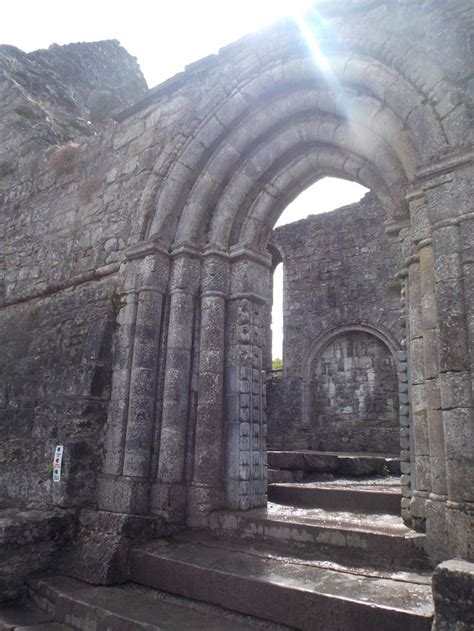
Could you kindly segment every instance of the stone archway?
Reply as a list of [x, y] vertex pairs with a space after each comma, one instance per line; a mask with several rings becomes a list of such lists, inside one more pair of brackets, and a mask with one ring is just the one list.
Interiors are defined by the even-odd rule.
[[[458, 371], [460, 358], [443, 351], [452, 329], [438, 327], [437, 316], [428, 317], [428, 299], [437, 303], [430, 222], [437, 226], [436, 241], [443, 252], [441, 230], [455, 233], [458, 228], [442, 223], [450, 184], [433, 196], [430, 181], [446, 168], [443, 155], [465, 139], [469, 124], [467, 111], [450, 118], [445, 95], [450, 93], [449, 79], [417, 50], [406, 64], [410, 36], [393, 38], [386, 24], [365, 23], [364, 10], [344, 15], [324, 4], [321, 9], [326, 21], [341, 32], [341, 42], [323, 42], [330, 76], [315, 62], [295, 26], [278, 27], [260, 40], [246, 40], [214, 62], [217, 82], [208, 77], [208, 92], [186, 139], [178, 134], [159, 158], [141, 199], [139, 218], [130, 240], [127, 262], [123, 270], [125, 304], [120, 314], [123, 355], [115, 372], [104, 471], [99, 487], [99, 506], [115, 510], [120, 505], [142, 514], [151, 510], [169, 522], [195, 522], [203, 512], [224, 506], [243, 509], [266, 504], [265, 395], [262, 378], [264, 331], [269, 302], [268, 292], [271, 260], [265, 248], [272, 228], [282, 209], [305, 188], [325, 174], [357, 181], [374, 191], [385, 209], [390, 230], [403, 241], [408, 262], [400, 277], [407, 278], [410, 353], [416, 352], [417, 364], [413, 366], [415, 436], [415, 452], [408, 455], [416, 464], [416, 486], [411, 489], [413, 515], [422, 522], [431, 506], [433, 528], [446, 512], [447, 497], [453, 502], [451, 515], [462, 510], [457, 504], [474, 499], [456, 489], [465, 469], [463, 456], [444, 457], [446, 424], [456, 425], [451, 410], [465, 405], [451, 400], [446, 415], [424, 398], [425, 375], [431, 387], [439, 376], [427, 355], [429, 349], [444, 354], [440, 359], [446, 373]], [[427, 315], [422, 324], [414, 316], [421, 311]], [[468, 177], [460, 168], [460, 187]], [[417, 65], [426, 69], [420, 81]]]

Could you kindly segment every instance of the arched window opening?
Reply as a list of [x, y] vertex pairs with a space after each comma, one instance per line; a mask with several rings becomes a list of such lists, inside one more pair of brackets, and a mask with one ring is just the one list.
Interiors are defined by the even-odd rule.
[[[273, 301], [272, 324], [273, 359], [282, 358], [283, 371], [273, 370], [267, 381], [268, 446], [270, 451], [310, 451], [329, 454], [335, 452], [380, 457], [368, 473], [382, 472], [386, 456], [393, 460], [400, 447], [398, 380], [395, 352], [403, 335], [400, 325], [400, 286], [396, 278], [400, 253], [387, 234], [384, 208], [377, 196], [358, 184], [335, 178], [324, 178], [301, 194], [282, 214], [272, 233], [269, 247], [273, 260]], [[328, 341], [310, 361], [307, 354], [328, 335]], [[351, 333], [333, 339], [330, 332], [340, 328]], [[387, 347], [381, 336], [369, 333], [373, 329], [393, 340]]]

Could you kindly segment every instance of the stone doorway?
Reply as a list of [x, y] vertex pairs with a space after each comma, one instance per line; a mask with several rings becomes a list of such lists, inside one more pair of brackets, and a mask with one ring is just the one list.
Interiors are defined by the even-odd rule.
[[[436, 253], [430, 221], [440, 232], [452, 228], [442, 222], [453, 201], [451, 179], [437, 181], [437, 173], [452, 167], [443, 161], [469, 130], [466, 114], [440, 116], [431, 95], [438, 89], [441, 99], [454, 91], [430, 73], [431, 87], [420, 84], [414, 65], [405, 66], [405, 47], [400, 56], [387, 59], [380, 41], [368, 52], [361, 41], [340, 46], [336, 37], [327, 48], [327, 64], [314, 57], [298, 29], [280, 29], [271, 41], [250, 40], [204, 64], [201, 82], [199, 68], [190, 69], [189, 82], [170, 84], [137, 109], [126, 112], [120, 120], [133, 119], [130, 137], [137, 139], [137, 156], [150, 144], [141, 136], [145, 118], [151, 135], [168, 101], [178, 104], [186, 124], [173, 130], [159, 150], [154, 144], [150, 154], [156, 158], [137, 204], [124, 262], [120, 269], [124, 302], [119, 315], [119, 347], [124, 350], [114, 371], [103, 471], [97, 488], [100, 509], [157, 515], [169, 523], [192, 523], [219, 507], [247, 509], [265, 501], [265, 445], [259, 432], [266, 433], [265, 398], [261, 375], [266, 369], [265, 340], [268, 317], [271, 258], [266, 247], [279, 214], [299, 193], [325, 175], [355, 181], [370, 189], [384, 216], [383, 233], [392, 237], [403, 253], [398, 268], [400, 318], [405, 320], [405, 340], [399, 357], [407, 384], [407, 358], [412, 356], [413, 416], [416, 433], [411, 426], [408, 386], [403, 395], [404, 516], [422, 529], [426, 521], [432, 524], [433, 540], [439, 541], [437, 524], [446, 519], [448, 507], [454, 521], [464, 519], [461, 506], [471, 496], [448, 485], [448, 469], [461, 481], [466, 474], [466, 461], [453, 437], [453, 458], [446, 458], [444, 425], [460, 423], [467, 405], [451, 403], [442, 414], [438, 396], [425, 397], [425, 390], [439, 394], [440, 368], [434, 361], [443, 354], [443, 373], [467, 372], [465, 356], [449, 356], [449, 338], [435, 310], [447, 307], [436, 293], [436, 273], [446, 273], [446, 281], [461, 279], [459, 257], [443, 259], [447, 243], [455, 242], [459, 253], [460, 233], [454, 226], [449, 237], [439, 232]], [[467, 162], [461, 157], [454, 168], [460, 189], [469, 191]], [[455, 274], [434, 265], [437, 256], [455, 266]], [[379, 234], [372, 242], [388, 256]], [[144, 389], [150, 394], [148, 407], [141, 404]], [[462, 335], [467, 336], [464, 314]]]
[[[282, 370], [271, 372], [267, 383], [269, 471], [269, 498], [273, 500], [302, 502], [301, 494], [319, 494], [317, 502], [328, 506], [338, 498], [343, 485], [346, 504], [356, 506], [361, 497], [366, 500], [372, 487], [376, 488], [371, 509], [382, 511], [388, 507], [397, 514], [401, 513], [399, 390], [406, 397], [406, 377], [399, 373], [399, 350], [405, 336], [399, 320], [401, 289], [396, 277], [401, 252], [385, 233], [384, 215], [374, 195], [367, 193], [363, 200], [325, 215], [315, 215], [274, 230], [269, 245], [274, 267], [281, 262], [284, 268], [284, 360]], [[274, 486], [280, 483], [300, 485], [293, 489]], [[387, 330], [380, 330], [382, 321]]]

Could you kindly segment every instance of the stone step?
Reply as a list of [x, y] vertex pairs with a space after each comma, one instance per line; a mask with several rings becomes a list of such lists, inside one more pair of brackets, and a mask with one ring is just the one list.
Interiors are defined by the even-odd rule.
[[350, 558], [355, 562], [376, 567], [389, 567], [430, 569], [431, 565], [424, 550], [425, 535], [407, 528], [400, 517], [388, 514], [364, 514], [338, 511], [330, 512], [323, 509], [314, 509], [298, 508], [269, 502], [267, 507], [244, 512], [220, 511], [210, 514], [207, 523], [209, 530], [219, 537], [264, 542], [284, 548], [309, 551], [320, 558], [334, 559], [344, 561]]
[[42, 510], [5, 507], [0, 510], [0, 603], [12, 601], [18, 598], [24, 593], [26, 577], [34, 572], [44, 572], [50, 565], [61, 546], [66, 546], [74, 533], [74, 511], [57, 509], [53, 510]]
[[350, 476], [396, 474], [400, 474], [400, 459], [398, 455], [393, 455], [341, 452], [328, 452], [305, 450], [298, 451], [268, 451], [268, 465], [270, 469], [290, 470], [302, 476], [309, 473], [330, 473]]
[[279, 483], [268, 485], [268, 499], [273, 502], [299, 507], [312, 507], [335, 511], [353, 511], [367, 513], [384, 513], [400, 515], [401, 507], [401, 494], [399, 489], [390, 487], [384, 487], [360, 488], [347, 484], [347, 486], [312, 483]]
[[72, 628], [53, 621], [53, 616], [49, 613], [45, 612], [33, 604], [25, 599], [21, 599], [12, 603], [6, 604], [0, 607], [0, 631], [70, 631]]
[[371, 628], [385, 631], [428, 631], [431, 627], [433, 612], [431, 589], [422, 576], [419, 580], [397, 580], [342, 571], [307, 563], [296, 557], [271, 556], [257, 546], [230, 544], [202, 535], [200, 540], [181, 538], [162, 539], [130, 550], [130, 578], [135, 582], [190, 598], [216, 604], [237, 611], [266, 619], [298, 629], [317, 631], [366, 631]]
[[30, 580], [30, 592], [33, 599], [52, 613], [59, 623], [69, 624], [77, 631], [173, 631], [191, 630], [196, 631], [280, 631], [289, 631], [286, 626], [270, 625], [252, 617], [228, 611], [214, 605], [206, 605], [137, 585], [130, 584], [114, 587], [92, 586], [81, 581], [64, 577], [53, 577]]
[[14, 631], [74, 631], [74, 627], [67, 626], [56, 622], [47, 622], [49, 623], [35, 624], [36, 625], [19, 626], [13, 627]]

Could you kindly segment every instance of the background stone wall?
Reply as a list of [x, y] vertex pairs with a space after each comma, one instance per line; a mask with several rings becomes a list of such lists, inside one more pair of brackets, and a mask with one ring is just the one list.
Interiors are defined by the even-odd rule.
[[398, 380], [395, 361], [390, 351], [384, 343], [373, 335], [362, 331], [352, 331], [338, 336], [316, 357], [313, 363], [312, 386], [311, 427], [313, 439], [313, 448], [324, 451], [363, 451], [389, 453], [397, 453], [400, 448], [400, 429], [398, 421]]
[[[111, 299], [114, 289], [110, 281], [104, 280], [93, 285], [87, 284], [52, 295], [2, 309], [0, 321], [0, 372], [4, 382], [0, 394], [0, 420], [2, 431], [0, 450], [0, 502], [43, 505], [78, 506], [93, 502], [97, 469], [101, 455], [102, 432], [106, 417], [108, 399], [110, 395], [112, 337], [114, 332], [115, 308]], [[51, 478], [54, 446], [64, 444], [62, 484], [54, 484]]]
[[[372, 327], [399, 345], [403, 334], [400, 321], [400, 286], [396, 276], [400, 266], [401, 255], [400, 242], [385, 233], [384, 214], [375, 198], [368, 193], [359, 203], [277, 228], [272, 234], [272, 242], [280, 252], [284, 267], [284, 315], [283, 374], [269, 380], [267, 390], [269, 426], [269, 446], [275, 448], [311, 448], [330, 450], [398, 452], [399, 448], [398, 403], [398, 386], [395, 363], [387, 346], [376, 337], [358, 330], [330, 341], [313, 357], [313, 351], [323, 336], [340, 327], [347, 328], [361, 326]], [[305, 401], [305, 382], [310, 396]]]

